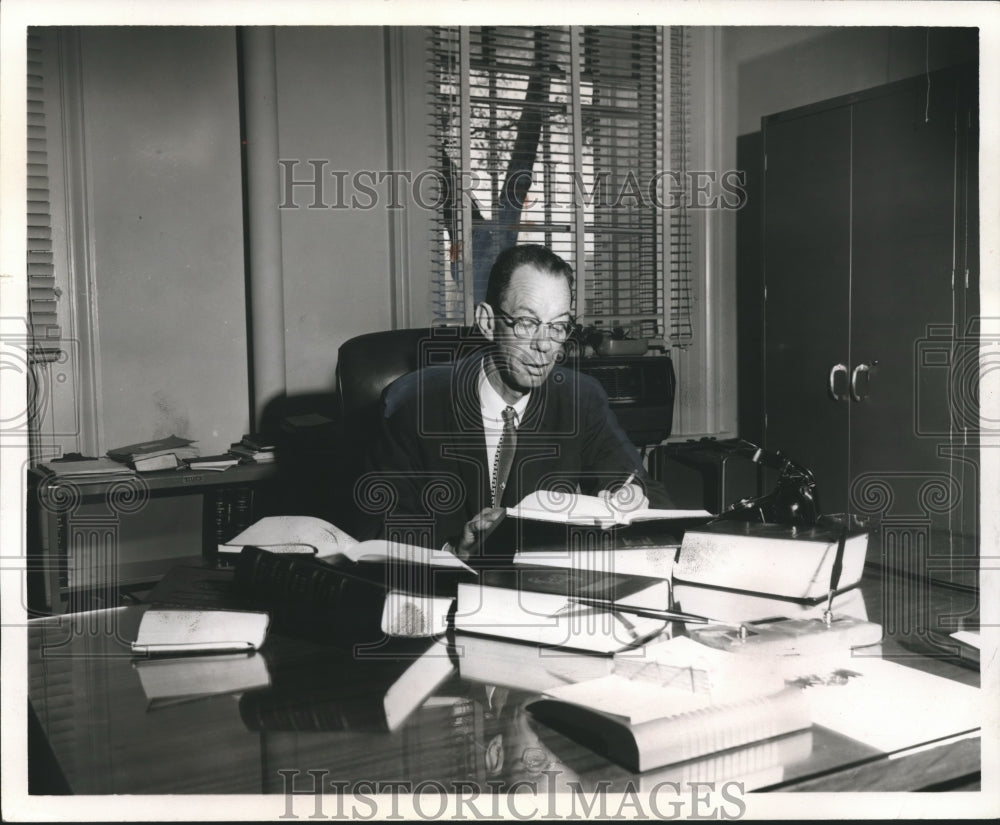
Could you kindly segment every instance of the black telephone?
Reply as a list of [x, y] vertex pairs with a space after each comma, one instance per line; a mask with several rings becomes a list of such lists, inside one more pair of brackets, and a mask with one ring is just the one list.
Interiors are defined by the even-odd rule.
[[749, 441], [741, 439], [701, 439], [706, 446], [712, 446], [722, 452], [746, 458], [761, 466], [778, 470], [779, 475], [775, 488], [769, 493], [758, 497], [741, 499], [733, 504], [718, 516], [716, 520], [749, 521], [813, 526], [819, 523], [821, 515], [816, 482], [811, 471], [785, 457], [782, 453], [768, 451]]

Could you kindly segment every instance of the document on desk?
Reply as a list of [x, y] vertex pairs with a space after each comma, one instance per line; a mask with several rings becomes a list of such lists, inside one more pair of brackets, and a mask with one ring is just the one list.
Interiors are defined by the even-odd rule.
[[639, 521], [669, 519], [708, 519], [714, 517], [707, 511], [698, 509], [690, 510], [639, 508], [630, 508], [627, 504], [612, 506], [606, 498], [554, 490], [540, 490], [528, 494], [516, 505], [507, 509], [507, 515], [518, 518], [609, 528], [618, 525], [627, 525]]
[[213, 610], [148, 609], [142, 617], [136, 639], [131, 646], [133, 654], [174, 654], [231, 651], [250, 651], [259, 648], [265, 640], [269, 620], [268, 613], [251, 611]]
[[981, 728], [984, 708], [980, 689], [880, 658], [855, 656], [800, 675], [792, 682], [802, 687], [814, 723], [834, 730], [886, 753]]

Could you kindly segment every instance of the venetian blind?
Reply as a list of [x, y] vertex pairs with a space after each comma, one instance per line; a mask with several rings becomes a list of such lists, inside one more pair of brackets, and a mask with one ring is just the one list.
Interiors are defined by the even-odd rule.
[[[564, 257], [578, 273], [577, 315], [584, 324], [625, 327], [635, 337], [661, 339], [668, 334], [665, 277], [676, 280], [690, 263], [689, 250], [673, 242], [684, 226], [670, 218], [662, 206], [674, 185], [660, 174], [674, 157], [666, 148], [665, 113], [675, 111], [679, 93], [664, 83], [668, 47], [661, 27], [495, 27], [435, 28], [430, 31], [429, 87], [433, 154], [444, 184], [434, 227], [432, 309], [436, 323], [470, 323], [472, 306], [483, 297], [490, 266], [500, 250], [515, 243], [544, 243]], [[685, 261], [666, 260], [686, 251]], [[670, 295], [679, 292], [671, 282]]]
[[36, 34], [28, 34], [27, 50], [27, 254], [28, 324], [31, 341], [30, 356], [33, 362], [52, 361], [60, 354], [60, 330], [57, 319], [57, 292], [54, 273], [44, 97], [44, 65], [41, 38]]

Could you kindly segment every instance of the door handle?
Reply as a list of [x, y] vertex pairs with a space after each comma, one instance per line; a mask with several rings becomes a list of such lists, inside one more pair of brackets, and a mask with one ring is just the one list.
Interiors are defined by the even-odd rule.
[[829, 393], [833, 400], [838, 401], [848, 400], [846, 394], [842, 393], [838, 393], [836, 386], [836, 377], [838, 373], [843, 373], [846, 382], [848, 367], [844, 364], [840, 363], [834, 365], [829, 372], [828, 381]]
[[871, 368], [878, 364], [878, 360], [873, 360], [871, 363], [863, 362], [857, 365], [852, 372], [850, 383], [850, 391], [854, 401], [859, 402], [867, 398], [867, 391], [863, 394], [859, 391], [858, 386], [860, 377], [864, 376], [866, 388], [870, 381]]

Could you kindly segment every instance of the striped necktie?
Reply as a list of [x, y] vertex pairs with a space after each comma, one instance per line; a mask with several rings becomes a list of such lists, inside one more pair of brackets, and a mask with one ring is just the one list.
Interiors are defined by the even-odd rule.
[[517, 430], [515, 424], [516, 414], [514, 408], [508, 405], [502, 413], [504, 424], [496, 455], [493, 476], [493, 507], [500, 506], [512, 464], [516, 448], [517, 436]]

